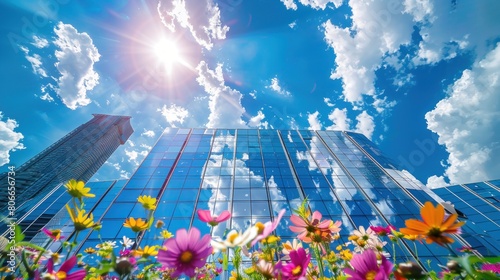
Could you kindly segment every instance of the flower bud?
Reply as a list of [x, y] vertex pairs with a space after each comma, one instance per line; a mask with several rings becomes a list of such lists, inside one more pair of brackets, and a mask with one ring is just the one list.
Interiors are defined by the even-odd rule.
[[449, 262], [448, 260], [446, 267], [451, 271], [449, 272], [455, 273], [459, 273], [461, 272], [461, 268], [459, 263], [455, 260], [450, 260]]
[[426, 277], [426, 276], [421, 266], [414, 262], [407, 262], [405, 263], [400, 263], [398, 266], [397, 272], [398, 272], [406, 278], [419, 279]]
[[115, 270], [119, 275], [127, 275], [131, 273], [133, 266], [133, 265], [126, 256], [122, 258], [120, 258], [116, 261]]

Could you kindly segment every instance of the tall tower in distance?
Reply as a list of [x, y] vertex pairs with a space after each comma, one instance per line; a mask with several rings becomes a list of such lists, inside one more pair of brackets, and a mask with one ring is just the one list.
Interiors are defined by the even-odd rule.
[[[35, 206], [37, 199], [43, 197], [66, 181], [73, 179], [88, 181], [119, 146], [125, 143], [133, 132], [129, 116], [116, 116], [101, 114], [93, 114], [93, 119], [75, 129], [23, 164], [15, 169], [16, 195], [16, 215], [20, 218]], [[0, 174], [0, 205], [1, 213], [6, 213], [8, 183], [7, 172]]]

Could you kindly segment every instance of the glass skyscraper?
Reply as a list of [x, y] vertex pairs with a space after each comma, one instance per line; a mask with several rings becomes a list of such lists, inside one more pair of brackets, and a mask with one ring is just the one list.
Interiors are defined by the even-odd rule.
[[[15, 167], [16, 201], [16, 216], [28, 239], [41, 229], [66, 202], [59, 202], [59, 198], [64, 195], [65, 188], [61, 185], [71, 179], [86, 181], [90, 179], [120, 145], [124, 144], [133, 132], [130, 122], [130, 116], [115, 116], [99, 114], [93, 114], [93, 119], [78, 127], [19, 167]], [[0, 208], [4, 208], [1, 213], [6, 213], [8, 195], [7, 194], [8, 186], [7, 173], [2, 173], [0, 177]], [[2, 233], [6, 230], [6, 226], [3, 222], [0, 228]]]
[[[196, 209], [208, 209], [217, 214], [226, 209], [232, 211], [232, 218], [214, 228], [211, 233], [215, 236], [222, 236], [227, 228], [243, 230], [259, 221], [265, 222], [275, 217], [281, 209], [287, 209], [276, 233], [284, 240], [292, 240], [295, 236], [289, 229], [291, 212], [307, 197], [311, 209], [320, 211], [325, 218], [342, 221], [342, 229], [339, 243], [347, 242], [350, 233], [361, 226], [366, 228], [372, 225], [393, 225], [398, 228], [404, 227], [406, 219], [419, 217], [420, 208], [425, 201], [442, 202], [444, 201], [407, 173], [397, 169], [396, 165], [387, 158], [363, 135], [351, 132], [294, 130], [222, 129], [193, 129], [167, 128], [133, 175], [125, 184], [117, 184], [109, 193], [102, 197], [107, 203], [97, 203], [93, 208], [102, 225], [101, 232], [87, 231], [79, 234], [80, 245], [76, 250], [81, 252], [88, 247], [93, 247], [103, 240], [120, 240], [123, 236], [134, 237], [134, 232], [122, 226], [126, 218], [130, 217], [146, 219], [146, 213], [137, 200], [138, 195], [149, 195], [158, 199], [154, 216], [165, 223], [165, 228], [172, 232], [182, 228], [197, 227], [203, 233], [208, 233], [212, 230], [196, 216]], [[426, 267], [429, 259], [434, 267], [445, 261], [450, 251], [435, 244], [417, 244], [418, 254], [422, 267]], [[139, 246], [162, 244], [157, 231], [153, 229], [138, 236]], [[406, 261], [416, 254], [413, 243], [404, 243], [395, 248], [399, 261]], [[52, 228], [63, 228], [63, 236], [72, 236], [71, 221], [67, 218], [54, 221]], [[469, 244], [457, 235], [454, 249]]]

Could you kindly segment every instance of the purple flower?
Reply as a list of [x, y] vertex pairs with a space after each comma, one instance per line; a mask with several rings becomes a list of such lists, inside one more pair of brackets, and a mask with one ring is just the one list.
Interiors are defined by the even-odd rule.
[[80, 270], [70, 273], [69, 273], [72, 269], [77, 263], [77, 259], [76, 256], [73, 256], [62, 264], [58, 271], [54, 271], [54, 262], [52, 258], [50, 258], [47, 264], [47, 271], [42, 274], [41, 278], [37, 275], [37, 279], [46, 279], [48, 276], [52, 279], [78, 280], [82, 280], [85, 278], [86, 274], [85, 270]]
[[359, 280], [371, 279], [380, 280], [389, 279], [393, 266], [394, 265], [383, 256], [380, 257], [382, 261], [380, 266], [378, 265], [377, 260], [377, 256], [375, 252], [371, 250], [365, 250], [362, 254], [358, 254], [354, 255], [350, 262], [352, 268], [345, 268], [344, 272], [352, 277], [348, 279]]
[[378, 226], [370, 226], [370, 230], [371, 229], [380, 236], [385, 236], [392, 233], [393, 230], [397, 230], [396, 229], [394, 226], [390, 225], [386, 226], [388, 227]]
[[303, 248], [299, 248], [296, 250], [291, 251], [289, 255], [291, 262], [284, 264], [280, 262], [276, 265], [278, 270], [281, 270], [281, 275], [283, 280], [287, 280], [289, 279], [293, 280], [298, 279], [302, 279], [305, 275], [312, 255], [306, 253], [306, 252]]
[[171, 238], [165, 241], [164, 246], [166, 250], [160, 248], [157, 258], [158, 262], [162, 263], [166, 267], [174, 270], [171, 275], [174, 278], [179, 276], [183, 273], [190, 277], [195, 277], [195, 268], [200, 268], [204, 266], [207, 258], [212, 252], [212, 248], [210, 245], [210, 235], [206, 234], [200, 240], [200, 231], [195, 228], [191, 228], [188, 233], [184, 228], [177, 231], [175, 238]]

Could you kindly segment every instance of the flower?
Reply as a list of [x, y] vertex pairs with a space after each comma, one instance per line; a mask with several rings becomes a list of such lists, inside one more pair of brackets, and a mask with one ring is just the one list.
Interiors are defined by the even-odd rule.
[[67, 190], [67, 191], [71, 196], [80, 200], [80, 203], [83, 197], [93, 198], [96, 195], [89, 193], [91, 188], [86, 188], [85, 185], [84, 181], [77, 181], [74, 179], [72, 179], [66, 183], [65, 186]]
[[125, 236], [123, 236], [123, 241], [120, 241], [120, 242], [123, 246], [124, 247], [127, 249], [131, 247], [132, 247], [135, 242], [131, 239]]
[[68, 204], [66, 204], [66, 208], [74, 225], [75, 229], [75, 231], [81, 231], [94, 226], [95, 224], [93, 220], [93, 216], [91, 213], [87, 214], [85, 214], [85, 210], [76, 209], [76, 214], [74, 210], [70, 208]]
[[275, 277], [275, 271], [274, 267], [272, 263], [265, 261], [267, 260], [260, 259], [255, 266], [255, 270], [259, 272], [265, 279], [274, 279]]
[[144, 220], [140, 219], [142, 218], [135, 219], [132, 217], [129, 218], [128, 217], [123, 225], [125, 227], [131, 228], [131, 230], [135, 232], [139, 232], [143, 230], [148, 229], [149, 227], [148, 223]]
[[498, 274], [500, 274], [500, 263], [496, 263], [494, 264], [483, 264], [481, 267], [481, 269], [485, 271], [489, 271]]
[[289, 255], [291, 262], [284, 265], [281, 261], [277, 265], [278, 269], [281, 270], [282, 278], [283, 280], [290, 279], [299, 279], [305, 276], [311, 257], [311, 255], [306, 253], [306, 251], [302, 248], [298, 248], [300, 249], [291, 251]]
[[305, 242], [310, 243], [312, 240], [313, 235], [321, 235], [321, 233], [329, 233], [330, 231], [331, 220], [327, 220], [321, 221], [322, 215], [320, 212], [316, 211], [312, 215], [312, 217], [308, 220], [296, 215], [292, 215], [290, 219], [294, 226], [289, 226], [290, 230], [298, 234], [297, 238]]
[[59, 241], [62, 238], [64, 238], [64, 236], [61, 236], [61, 230], [59, 229], [51, 230], [45, 229], [47, 228], [42, 228], [42, 232], [43, 232], [49, 237], [55, 241]]
[[156, 207], [156, 203], [157, 199], [152, 197], [148, 195], [143, 195], [138, 197], [138, 202], [142, 204], [143, 207], [147, 210], [154, 210]]
[[96, 251], [94, 248], [90, 247], [87, 248], [83, 251], [88, 254], [94, 254]]
[[148, 258], [150, 256], [154, 256], [158, 255], [157, 246], [145, 246], [144, 249], [141, 249], [140, 247], [133, 252], [134, 256], [139, 256], [144, 258]]
[[225, 210], [219, 215], [218, 216], [214, 215], [212, 216], [210, 212], [210, 210], [205, 210], [199, 209], [197, 212], [200, 220], [207, 223], [212, 226], [215, 226], [222, 222], [227, 220], [231, 217], [231, 213], [229, 211]]
[[377, 256], [375, 252], [371, 250], [365, 250], [363, 253], [354, 255], [350, 262], [352, 268], [345, 268], [344, 271], [346, 274], [350, 275], [349, 279], [357, 280], [374, 279], [389, 279], [393, 266], [394, 265], [383, 256], [381, 256], [381, 263], [379, 267], [377, 260]]
[[369, 228], [378, 235], [380, 236], [384, 236], [388, 235], [392, 233], [392, 229], [393, 230], [397, 229], [394, 226], [390, 225], [386, 226], [388, 227], [378, 226], [370, 226]]
[[[293, 242], [287, 241], [281, 245], [283, 246], [282, 253], [284, 254], [284, 258], [282, 259], [288, 259], [290, 252], [294, 250], [298, 250], [299, 248], [303, 248], [303, 245], [297, 239], [293, 239]], [[306, 251], [307, 253], [307, 248]]]
[[81, 280], [85, 278], [86, 274], [85, 270], [80, 270], [69, 273], [76, 264], [77, 260], [76, 256], [73, 256], [63, 263], [57, 272], [54, 271], [54, 262], [52, 258], [48, 260], [47, 267], [47, 272], [43, 273], [40, 279], [73, 280]]
[[173, 238], [173, 234], [167, 230], [163, 230], [160, 232], [160, 236], [161, 234], [162, 238], [167, 239], [171, 238], [172, 236]]
[[225, 240], [219, 239], [221, 238], [216, 237], [212, 239], [211, 244], [215, 251], [225, 250], [227, 247], [232, 248], [238, 246], [243, 246], [247, 244], [253, 240], [257, 236], [258, 232], [258, 227], [252, 226], [247, 229], [242, 235], [236, 230], [231, 230], [226, 236]]
[[266, 222], [265, 224], [257, 223], [258, 230], [259, 228], [258, 234], [251, 244], [252, 246], [254, 245], [261, 240], [265, 238], [275, 230], [279, 223], [282, 217], [286, 211], [285, 209], [282, 209], [279, 213], [277, 218], [273, 221]]
[[171, 275], [174, 279], [182, 274], [186, 274], [189, 278], [195, 276], [195, 269], [203, 267], [205, 265], [207, 257], [212, 253], [212, 249], [209, 244], [210, 239], [210, 235], [206, 234], [200, 240], [200, 231], [196, 228], [192, 228], [188, 232], [184, 229], [177, 230], [175, 238], [171, 238], [165, 241], [164, 245], [167, 249], [166, 250], [162, 249], [159, 250], [157, 260], [168, 268], [174, 269]]
[[442, 246], [448, 243], [453, 243], [454, 241], [451, 237], [444, 234], [450, 234], [459, 233], [460, 227], [466, 222], [456, 222], [458, 215], [456, 214], [452, 214], [445, 218], [445, 214], [444, 207], [439, 204], [435, 208], [431, 202], [426, 202], [420, 211], [423, 221], [411, 219], [405, 221], [406, 228], [401, 228], [399, 232], [409, 235], [422, 235], [425, 237], [428, 244], [435, 242]]

